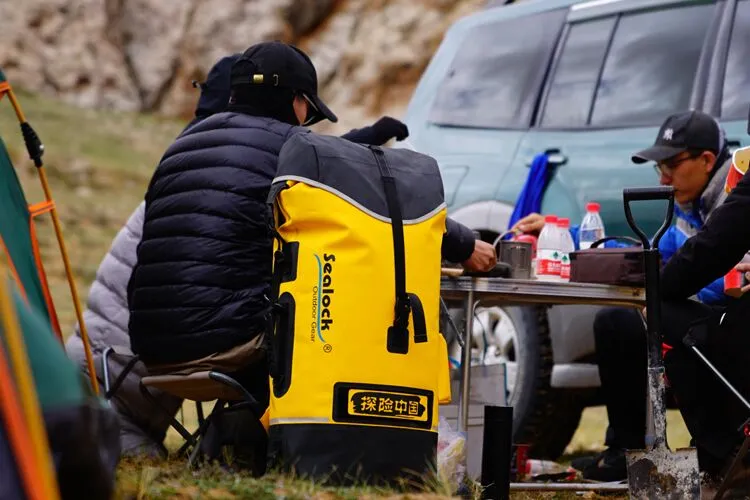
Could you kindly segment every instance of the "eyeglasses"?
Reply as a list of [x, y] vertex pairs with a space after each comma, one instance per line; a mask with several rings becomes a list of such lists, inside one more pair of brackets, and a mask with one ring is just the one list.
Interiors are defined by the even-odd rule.
[[686, 161], [697, 158], [702, 153], [693, 153], [676, 160], [667, 161], [654, 164], [654, 168], [657, 175], [666, 177], [671, 178], [678, 167]]
[[306, 126], [310, 124], [316, 117], [316, 116], [311, 110], [315, 112], [319, 112], [318, 108], [306, 94], [300, 92], [300, 94], [307, 103], [308, 105], [308, 114], [305, 121], [301, 126]]

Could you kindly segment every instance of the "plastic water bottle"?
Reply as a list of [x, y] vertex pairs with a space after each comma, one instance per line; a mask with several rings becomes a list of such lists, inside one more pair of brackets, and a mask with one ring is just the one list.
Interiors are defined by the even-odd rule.
[[605, 230], [603, 221], [599, 213], [600, 207], [599, 203], [591, 202], [586, 204], [586, 213], [581, 224], [579, 234], [579, 243], [580, 249], [588, 249], [596, 241], [605, 237]]
[[573, 480], [576, 475], [576, 471], [571, 468], [555, 462], [545, 460], [527, 459], [521, 472], [524, 478], [543, 481], [548, 480]]
[[559, 228], [557, 226], [558, 218], [552, 214], [545, 217], [545, 224], [540, 234], [537, 245], [536, 274], [537, 279], [545, 281], [560, 281], [560, 251], [561, 241]]
[[560, 258], [561, 262], [560, 269], [560, 280], [564, 282], [569, 282], [570, 278], [571, 263], [570, 260], [570, 253], [575, 251], [575, 245], [572, 237], [569, 231], [570, 226], [570, 222], [569, 218], [560, 218], [558, 221], [561, 242], [560, 249]]

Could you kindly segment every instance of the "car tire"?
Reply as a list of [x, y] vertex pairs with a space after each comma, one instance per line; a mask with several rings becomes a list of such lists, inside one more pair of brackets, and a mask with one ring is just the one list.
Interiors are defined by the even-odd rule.
[[530, 445], [529, 455], [535, 458], [556, 459], [563, 453], [576, 431], [585, 406], [579, 394], [574, 391], [562, 389], [555, 389], [550, 386], [551, 375], [554, 362], [546, 307], [540, 306], [514, 307], [512, 315], [518, 331], [516, 362], [516, 386], [511, 396], [510, 403], [514, 408], [514, 423], [513, 442], [517, 444], [525, 443]]

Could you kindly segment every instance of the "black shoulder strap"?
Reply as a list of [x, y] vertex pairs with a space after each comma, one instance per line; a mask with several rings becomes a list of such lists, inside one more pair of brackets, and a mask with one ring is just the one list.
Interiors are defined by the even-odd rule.
[[406, 288], [406, 280], [405, 247], [402, 215], [395, 180], [391, 172], [384, 152], [379, 147], [371, 146], [372, 150], [379, 168], [391, 222], [393, 238], [396, 300], [394, 321], [388, 332], [388, 339], [387, 343], [389, 352], [405, 354], [408, 352], [408, 322], [410, 313], [413, 317], [413, 324], [415, 335], [415, 342], [426, 342], [427, 338], [424, 314], [421, 302], [416, 295], [407, 293]]

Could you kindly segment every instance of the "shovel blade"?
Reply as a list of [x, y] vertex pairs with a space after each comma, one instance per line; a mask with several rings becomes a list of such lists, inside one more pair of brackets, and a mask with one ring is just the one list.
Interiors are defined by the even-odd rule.
[[700, 476], [696, 448], [685, 448], [672, 451], [665, 447], [656, 447], [649, 451], [635, 450], [627, 452], [627, 467], [630, 498], [647, 500], [660, 499], [700, 499]]

